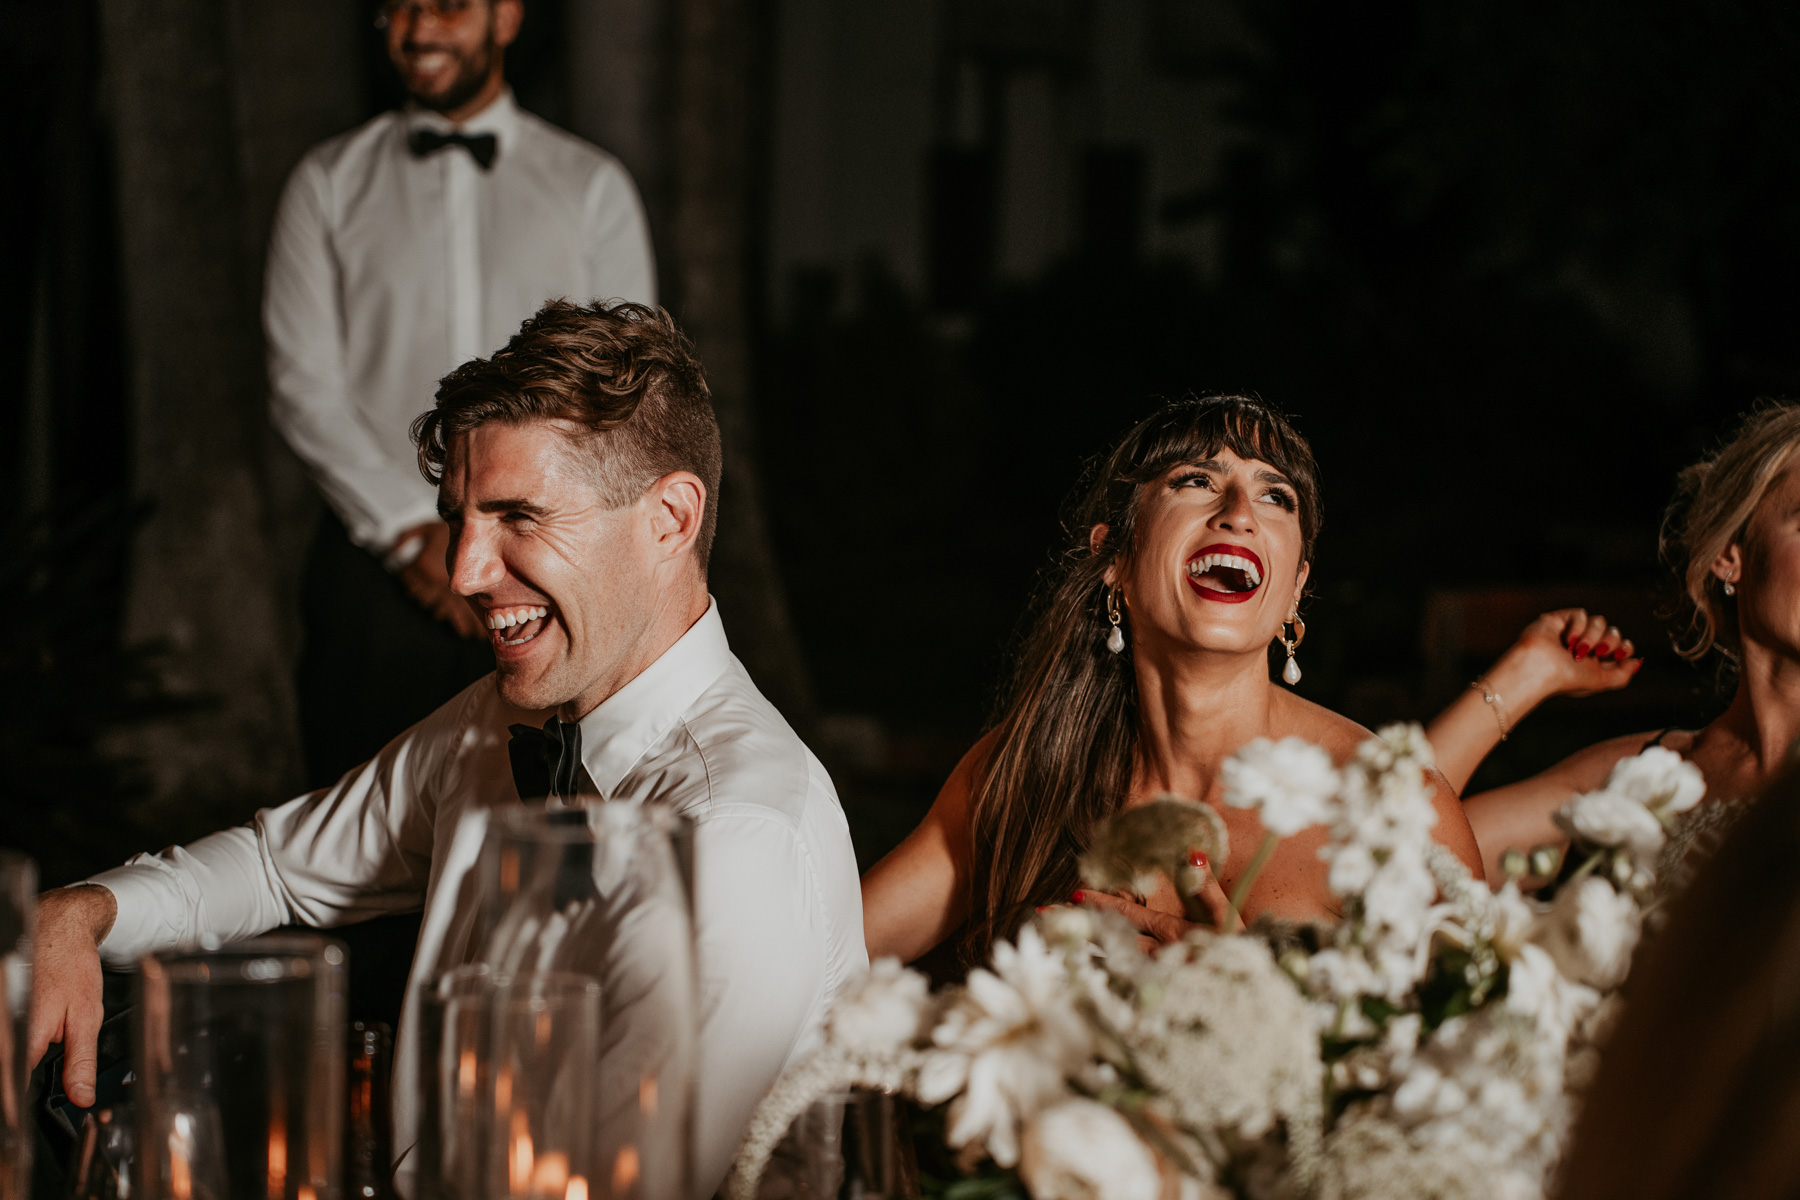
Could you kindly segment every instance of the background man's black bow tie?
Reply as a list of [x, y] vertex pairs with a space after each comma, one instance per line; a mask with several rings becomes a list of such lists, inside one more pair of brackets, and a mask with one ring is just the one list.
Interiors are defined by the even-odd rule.
[[563, 802], [573, 802], [576, 798], [581, 766], [581, 731], [578, 723], [563, 723], [553, 716], [541, 730], [522, 724], [510, 725], [509, 756], [516, 788], [521, 801], [531, 802], [552, 796]]
[[449, 146], [463, 146], [483, 170], [491, 168], [497, 153], [497, 137], [493, 134], [465, 134], [457, 132], [446, 133], [427, 128], [419, 128], [412, 131], [408, 140], [409, 149], [415, 156], [424, 157]]

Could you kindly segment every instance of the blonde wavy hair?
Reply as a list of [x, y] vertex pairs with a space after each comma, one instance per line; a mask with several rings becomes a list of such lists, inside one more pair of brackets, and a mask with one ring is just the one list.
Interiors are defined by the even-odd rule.
[[1764, 497], [1800, 448], [1800, 402], [1763, 402], [1745, 416], [1719, 451], [1682, 471], [1661, 531], [1660, 548], [1663, 559], [1674, 572], [1681, 585], [1677, 616], [1683, 619], [1674, 637], [1674, 649], [1685, 658], [1696, 661], [1715, 648], [1732, 664], [1738, 659], [1739, 637], [1734, 606], [1728, 604], [1711, 566], [1735, 542], [1739, 542]]

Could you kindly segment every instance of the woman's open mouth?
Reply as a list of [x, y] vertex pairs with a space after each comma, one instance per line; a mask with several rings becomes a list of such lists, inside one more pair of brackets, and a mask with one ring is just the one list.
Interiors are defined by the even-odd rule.
[[1264, 568], [1260, 558], [1246, 547], [1229, 544], [1214, 544], [1197, 551], [1186, 563], [1187, 582], [1204, 599], [1228, 603], [1241, 603], [1253, 597], [1263, 581]]
[[487, 623], [497, 646], [520, 646], [536, 638], [547, 626], [550, 610], [543, 606], [511, 606], [488, 610]]

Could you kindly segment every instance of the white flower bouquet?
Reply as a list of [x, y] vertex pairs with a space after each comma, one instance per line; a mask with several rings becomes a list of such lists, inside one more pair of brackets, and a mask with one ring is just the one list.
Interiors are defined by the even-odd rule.
[[[1148, 955], [1123, 919], [1087, 908], [1049, 908], [959, 986], [932, 995], [923, 976], [884, 959], [835, 1008], [822, 1049], [782, 1078], [758, 1110], [727, 1187], [734, 1200], [751, 1200], [774, 1145], [813, 1099], [852, 1085], [904, 1093], [935, 1121], [953, 1180], [925, 1174], [926, 1192], [955, 1200], [1028, 1195], [1035, 1200], [1304, 1197], [1340, 1200], [1403, 1196], [1529, 1198], [1544, 1195], [1616, 1003], [1605, 997], [1627, 974], [1665, 836], [1704, 792], [1697, 769], [1660, 747], [1620, 763], [1602, 790], [1575, 798], [1557, 817], [1581, 857], [1550, 900], [1525, 897], [1513, 881], [1493, 893], [1431, 838], [1430, 748], [1418, 726], [1390, 725], [1341, 768], [1300, 738], [1252, 742], [1225, 766], [1226, 803], [1257, 809], [1268, 834], [1232, 896], [1238, 905], [1279, 837], [1324, 824], [1330, 887], [1342, 903], [1341, 923], [1303, 926], [1265, 921], [1233, 936], [1202, 930]], [[1161, 871], [1186, 895], [1189, 850], [1225, 861], [1225, 827], [1210, 808], [1167, 797], [1121, 814], [1098, 833], [1082, 869], [1093, 886], [1148, 891]], [[1509, 875], [1528, 870], [1524, 855], [1512, 855]]]

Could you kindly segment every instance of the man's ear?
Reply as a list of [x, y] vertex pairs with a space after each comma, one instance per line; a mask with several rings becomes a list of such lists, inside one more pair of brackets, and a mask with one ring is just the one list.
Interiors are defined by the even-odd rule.
[[1735, 584], [1742, 578], [1743, 557], [1741, 547], [1737, 542], [1733, 542], [1716, 558], [1711, 566], [1711, 572], [1723, 582]]
[[516, 40], [523, 18], [523, 0], [494, 0], [494, 39], [497, 46], [503, 49], [509, 46]]
[[699, 535], [708, 500], [705, 484], [692, 472], [676, 471], [662, 477], [652, 484], [645, 496], [650, 501], [651, 532], [662, 557], [672, 558], [690, 549]]

